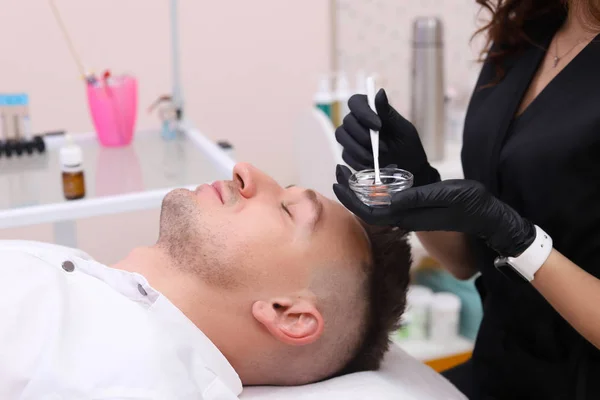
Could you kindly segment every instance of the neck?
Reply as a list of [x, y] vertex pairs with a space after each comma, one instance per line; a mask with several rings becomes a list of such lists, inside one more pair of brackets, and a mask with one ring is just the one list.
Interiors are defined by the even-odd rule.
[[[249, 360], [255, 359], [261, 348], [260, 343], [265, 343], [265, 336], [250, 313], [251, 304], [244, 304], [242, 296], [208, 286], [191, 273], [182, 271], [164, 249], [158, 246], [135, 248], [127, 257], [113, 266], [115, 268], [138, 273], [144, 276], [151, 286], [167, 298], [193, 323], [204, 333], [227, 359], [246, 385], [255, 380], [253, 369], [247, 365]], [[258, 346], [247, 346], [247, 343], [254, 343]]]

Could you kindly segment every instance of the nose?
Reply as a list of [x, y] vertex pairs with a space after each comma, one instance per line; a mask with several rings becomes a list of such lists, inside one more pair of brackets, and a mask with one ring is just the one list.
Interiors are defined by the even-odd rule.
[[241, 195], [246, 198], [251, 198], [262, 192], [275, 192], [282, 189], [277, 183], [277, 182], [254, 166], [248, 163], [238, 163], [234, 166], [233, 173], [233, 180], [237, 183]]

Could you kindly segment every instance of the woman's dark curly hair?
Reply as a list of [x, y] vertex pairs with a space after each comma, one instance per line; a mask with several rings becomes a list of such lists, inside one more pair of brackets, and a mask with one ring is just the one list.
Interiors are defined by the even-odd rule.
[[523, 50], [527, 45], [536, 44], [536, 35], [550, 26], [556, 26], [564, 20], [569, 9], [577, 9], [578, 13], [586, 17], [584, 23], [591, 28], [597, 28], [600, 24], [600, 0], [476, 0], [476, 2], [491, 13], [492, 17], [488, 23], [477, 31], [475, 35], [483, 33], [487, 35], [487, 43], [481, 56], [488, 59], [496, 66], [497, 72], [496, 81], [502, 80], [504, 73], [502, 67], [503, 61], [508, 57]]

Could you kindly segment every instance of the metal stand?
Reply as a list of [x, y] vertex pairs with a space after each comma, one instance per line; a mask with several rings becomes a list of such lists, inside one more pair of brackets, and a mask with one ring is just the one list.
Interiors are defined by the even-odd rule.
[[180, 62], [178, 16], [178, 0], [171, 0], [170, 4], [171, 28], [171, 57], [172, 79], [172, 99], [177, 115], [177, 119], [179, 120], [183, 119], [183, 99], [180, 75]]

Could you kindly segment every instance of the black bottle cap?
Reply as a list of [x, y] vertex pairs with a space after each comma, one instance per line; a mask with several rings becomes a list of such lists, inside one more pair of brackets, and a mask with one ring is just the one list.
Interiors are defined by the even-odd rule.
[[226, 141], [222, 140], [223, 141], [218, 141], [217, 144], [219, 147], [225, 150], [229, 150], [233, 148], [232, 144]]
[[33, 144], [35, 149], [36, 149], [41, 153], [43, 153], [44, 152], [46, 148], [45, 143], [42, 136], [36, 136], [35, 135]]
[[5, 144], [4, 150], [7, 157], [11, 157], [14, 151], [13, 143], [15, 143], [11, 140], [8, 140]]
[[13, 144], [13, 149], [16, 153], [18, 157], [19, 156], [22, 155], [25, 149], [25, 147], [24, 142], [20, 141], [14, 141]]
[[34, 149], [34, 142], [32, 141], [27, 141], [25, 142], [24, 143], [24, 149], [26, 153], [30, 155], [33, 153]]

